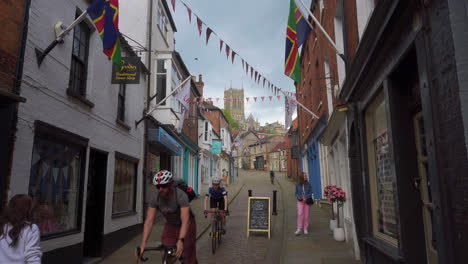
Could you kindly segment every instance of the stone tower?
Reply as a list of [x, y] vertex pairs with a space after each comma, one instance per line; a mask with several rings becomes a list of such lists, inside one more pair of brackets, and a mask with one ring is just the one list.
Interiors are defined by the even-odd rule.
[[242, 126], [244, 123], [245, 118], [244, 109], [244, 91], [245, 90], [241, 89], [230, 88], [230, 89], [224, 91], [224, 98], [227, 98], [226, 99], [224, 103], [224, 109], [228, 110], [230, 113], [233, 119]]

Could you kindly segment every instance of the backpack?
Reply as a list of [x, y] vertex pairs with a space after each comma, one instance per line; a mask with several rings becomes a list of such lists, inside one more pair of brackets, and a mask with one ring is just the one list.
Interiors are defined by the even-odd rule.
[[181, 190], [185, 193], [187, 194], [190, 203], [196, 196], [196, 194], [192, 187], [188, 186], [183, 179], [174, 179], [174, 188], [177, 188]]

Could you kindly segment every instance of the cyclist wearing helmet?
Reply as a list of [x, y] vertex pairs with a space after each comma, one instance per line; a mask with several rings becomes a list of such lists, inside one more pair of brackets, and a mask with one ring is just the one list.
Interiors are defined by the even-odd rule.
[[[225, 210], [227, 213], [228, 209], [228, 201], [227, 194], [226, 190], [222, 187], [220, 187], [220, 184], [221, 180], [217, 177], [212, 179], [212, 187], [209, 188], [206, 194], [205, 200], [204, 203], [204, 209], [206, 214], [207, 208], [207, 202], [209, 198], [210, 200], [210, 210], [214, 210], [217, 208], [220, 210]], [[226, 223], [226, 219], [224, 214], [222, 214], [223, 229], [224, 228], [225, 230]], [[214, 218], [214, 214], [211, 215], [211, 220], [215, 219]]]
[[163, 170], [154, 175], [153, 179], [153, 183], [156, 187], [158, 191], [154, 195], [147, 210], [147, 216], [144, 224], [144, 228], [142, 240], [140, 247], [143, 253], [148, 239], [151, 233], [155, 217], [157, 211], [161, 212], [166, 219], [166, 223], [163, 232], [161, 242], [167, 246], [177, 245], [176, 258], [184, 257], [180, 260], [184, 263], [197, 263], [196, 256], [196, 226], [195, 219], [190, 210], [188, 195], [185, 192], [174, 187], [174, 182], [171, 171]]

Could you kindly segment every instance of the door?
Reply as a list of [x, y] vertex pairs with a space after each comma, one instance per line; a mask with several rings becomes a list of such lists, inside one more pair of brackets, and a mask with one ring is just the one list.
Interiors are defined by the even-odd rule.
[[108, 154], [92, 149], [91, 148], [89, 160], [88, 181], [87, 185], [86, 208], [85, 230], [84, 235], [83, 255], [86, 257], [100, 257], [102, 254], [102, 246], [104, 222], [105, 200], [107, 172], [107, 164]]
[[183, 157], [183, 179], [188, 185], [189, 183], [189, 152], [187, 148], [184, 148]]
[[435, 233], [433, 229], [433, 207], [431, 193], [431, 184], [428, 178], [427, 172], [428, 170], [428, 162], [427, 151], [425, 145], [425, 140], [424, 121], [422, 112], [417, 113], [413, 119], [416, 143], [418, 168], [418, 176], [415, 180], [415, 187], [419, 188], [422, 204], [422, 211], [423, 217], [425, 238], [426, 244], [427, 260], [429, 264], [434, 264], [438, 263], [438, 259], [437, 246], [435, 237]]

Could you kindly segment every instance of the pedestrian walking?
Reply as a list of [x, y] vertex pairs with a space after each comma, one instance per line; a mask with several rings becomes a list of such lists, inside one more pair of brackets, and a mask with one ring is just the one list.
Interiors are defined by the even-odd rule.
[[40, 247], [40, 232], [38, 226], [33, 223], [33, 201], [29, 196], [22, 194], [16, 194], [10, 201], [0, 216], [0, 263], [19, 264], [40, 264], [41, 262], [42, 253]]
[[271, 183], [274, 184], [274, 182], [275, 174], [273, 170], [270, 170], [270, 175]]
[[228, 171], [225, 169], [222, 170], [223, 182], [224, 186], [227, 186], [228, 182], [227, 180], [228, 176]]
[[296, 185], [295, 193], [297, 200], [297, 229], [295, 233], [298, 236], [303, 230], [304, 234], [308, 234], [309, 217], [310, 205], [313, 204], [312, 191], [312, 187], [308, 181], [307, 174], [303, 171], [303, 177], [299, 177], [299, 181]]

